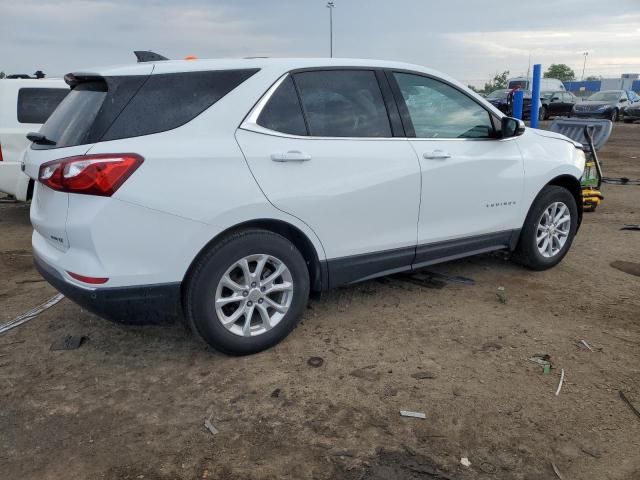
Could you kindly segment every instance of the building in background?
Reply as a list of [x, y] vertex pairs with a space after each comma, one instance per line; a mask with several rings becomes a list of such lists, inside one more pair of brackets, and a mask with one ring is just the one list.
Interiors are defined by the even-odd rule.
[[571, 81], [563, 82], [567, 90], [578, 96], [583, 97], [588, 96], [596, 92], [603, 90], [632, 90], [639, 94], [640, 90], [640, 74], [636, 73], [625, 73], [619, 78], [603, 78], [599, 80]]

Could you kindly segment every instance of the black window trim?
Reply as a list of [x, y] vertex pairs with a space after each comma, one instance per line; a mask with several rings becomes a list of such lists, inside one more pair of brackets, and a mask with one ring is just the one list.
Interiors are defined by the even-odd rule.
[[[394, 96], [391, 91], [391, 87], [386, 80], [383, 68], [368, 66], [353, 66], [345, 65], [339, 66], [305, 67], [290, 70], [281, 75], [265, 92], [254, 105], [241, 123], [238, 128], [266, 135], [295, 139], [326, 140], [346, 140], [369, 141], [404, 140], [408, 138], [404, 130], [401, 119], [401, 114]], [[337, 70], [361, 70], [374, 72], [385, 106], [387, 116], [393, 136], [389, 137], [335, 137], [315, 136], [311, 135], [305, 110], [300, 95], [299, 89], [295, 79], [295, 74], [300, 73], [323, 71], [334, 71]], [[308, 135], [302, 136], [272, 130], [262, 126], [257, 123], [260, 114], [277, 89], [288, 76], [291, 76], [303, 114]], [[395, 116], [392, 105], [396, 108]], [[386, 86], [388, 90], [384, 91]]]
[[[37, 90], [42, 91], [47, 90], [64, 91], [66, 96], [70, 91], [69, 87], [41, 86], [23, 86], [18, 88], [17, 92], [16, 101], [16, 118], [17, 122], [23, 125], [41, 125], [45, 122], [31, 122], [23, 121], [21, 113], [21, 105], [20, 101], [22, 96], [27, 92], [25, 91]], [[65, 98], [63, 97], [58, 104]]]
[[[441, 141], [484, 141], [505, 140], [502, 139], [496, 126], [501, 124], [501, 119], [492, 111], [458, 86], [440, 77], [422, 72], [418, 72], [411, 70], [391, 68], [383, 69], [389, 83], [399, 110], [403, 126], [408, 138], [418, 140]], [[410, 116], [409, 111], [396, 79], [393, 73], [411, 74], [440, 82], [451, 87], [475, 103], [487, 112], [494, 131], [492, 137], [482, 138], [422, 138], [416, 136], [414, 127]]]

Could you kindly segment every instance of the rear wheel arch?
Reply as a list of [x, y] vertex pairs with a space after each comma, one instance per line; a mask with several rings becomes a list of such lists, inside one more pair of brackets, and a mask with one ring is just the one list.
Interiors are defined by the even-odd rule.
[[198, 260], [208, 252], [218, 242], [228, 236], [244, 230], [259, 229], [278, 234], [290, 241], [300, 252], [304, 259], [309, 273], [310, 286], [312, 291], [320, 291], [326, 289], [328, 284], [327, 277], [326, 265], [320, 261], [316, 248], [306, 234], [293, 225], [284, 221], [275, 219], [257, 219], [238, 224], [228, 228], [217, 235], [208, 242], [198, 253], [191, 262], [182, 282], [182, 289], [184, 295], [184, 289], [189, 279]]

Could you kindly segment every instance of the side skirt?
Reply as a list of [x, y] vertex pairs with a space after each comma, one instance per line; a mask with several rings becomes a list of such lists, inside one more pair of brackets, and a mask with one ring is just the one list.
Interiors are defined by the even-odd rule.
[[332, 259], [327, 260], [328, 282], [328, 288], [334, 288], [400, 272], [418, 269], [426, 266], [497, 250], [505, 249], [514, 250], [521, 230], [508, 230], [501, 232], [440, 242], [418, 246]]

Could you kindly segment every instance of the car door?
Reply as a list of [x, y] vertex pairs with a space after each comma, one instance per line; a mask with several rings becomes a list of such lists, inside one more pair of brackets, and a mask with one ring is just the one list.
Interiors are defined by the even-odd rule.
[[562, 94], [564, 98], [563, 101], [563, 109], [562, 114], [565, 115], [569, 115], [571, 112], [574, 105], [576, 101], [576, 99], [574, 95], [568, 92], [566, 92]]
[[564, 101], [564, 97], [562, 92], [552, 92], [551, 97], [550, 95], [549, 100], [548, 107], [550, 116], [560, 115], [563, 113]]
[[380, 273], [409, 269], [415, 253], [420, 192], [420, 165], [410, 144], [402, 135], [400, 119], [388, 85], [384, 75], [371, 69], [300, 70], [282, 77], [264, 96], [237, 131], [236, 137], [252, 172], [267, 198], [275, 207], [300, 219], [309, 225], [321, 239], [328, 261], [329, 279], [332, 286], [363, 279]]
[[517, 145], [517, 138], [501, 139], [496, 135], [493, 116], [484, 106], [461, 89], [435, 77], [409, 72], [388, 72], [405, 128], [420, 162], [422, 176], [421, 203], [418, 227], [418, 242], [415, 265], [424, 265], [439, 259], [456, 257], [467, 253], [485, 251], [508, 245], [514, 230], [521, 228], [524, 172], [522, 158]]

